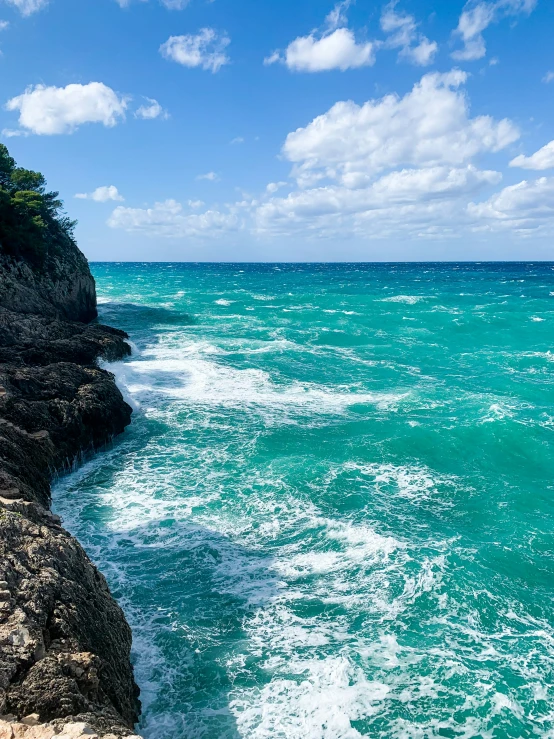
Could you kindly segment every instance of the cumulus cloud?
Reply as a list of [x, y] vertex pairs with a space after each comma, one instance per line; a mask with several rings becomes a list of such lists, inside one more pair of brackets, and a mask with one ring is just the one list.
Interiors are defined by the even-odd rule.
[[205, 28], [200, 30], [198, 34], [194, 35], [171, 36], [160, 48], [160, 52], [164, 58], [174, 61], [184, 66], [192, 68], [198, 67], [213, 73], [218, 72], [222, 66], [229, 64], [230, 60], [225, 51], [230, 43], [229, 37], [225, 34], [219, 35], [213, 28]]
[[543, 81], [545, 84], [549, 84], [550, 82], [554, 81], [554, 72], [552, 71], [550, 71], [544, 76]]
[[[208, 210], [203, 213], [187, 213], [181, 204], [172, 199], [157, 203], [151, 208], [130, 208], [117, 206], [108, 220], [108, 226], [114, 229], [121, 229], [131, 232], [139, 232], [153, 236], [161, 236], [171, 238], [196, 237], [205, 238], [213, 237], [239, 229], [241, 224], [237, 215], [231, 212], [225, 213], [215, 210]], [[190, 207], [196, 207], [195, 202]]]
[[462, 61], [469, 61], [483, 58], [486, 54], [486, 44], [482, 34], [491, 24], [498, 21], [504, 17], [531, 13], [536, 6], [538, 0], [494, 0], [490, 1], [478, 0], [469, 0], [463, 10], [455, 33], [463, 43], [463, 48], [454, 52], [452, 58]]
[[112, 186], [101, 186], [97, 188], [91, 193], [77, 193], [74, 197], [78, 199], [88, 199], [97, 202], [120, 201], [124, 201], [116, 186], [110, 185]]
[[446, 74], [427, 74], [403, 97], [391, 95], [359, 105], [352, 102], [340, 102], [303, 128], [289, 134], [282, 149], [282, 157], [292, 162], [297, 188], [282, 196], [275, 193], [287, 183], [270, 183], [260, 201], [251, 205], [254, 228], [259, 234], [284, 235], [296, 232], [305, 236], [342, 238], [351, 235], [361, 238], [455, 238], [469, 233], [475, 218], [468, 213], [468, 201], [475, 198], [479, 191], [499, 184], [503, 176], [497, 171], [480, 169], [474, 161], [479, 155], [499, 152], [520, 137], [517, 128], [508, 120], [495, 120], [488, 116], [471, 116], [468, 100], [462, 88], [467, 76], [458, 69]]
[[[519, 138], [519, 131], [511, 121], [472, 115], [463, 86], [468, 76], [458, 69], [446, 74], [426, 74], [405, 96], [390, 95], [361, 104], [341, 101], [303, 127], [289, 134], [282, 147], [282, 157], [291, 163], [293, 180], [270, 182], [258, 197], [243, 194], [243, 200], [222, 208], [191, 200], [185, 205], [171, 199], [148, 208], [116, 207], [107, 223], [113, 228], [172, 238], [216, 238], [247, 227], [260, 238], [297, 235], [307, 239], [356, 237], [361, 240], [444, 240], [476, 237], [494, 230], [524, 236], [554, 233], [554, 178], [543, 178], [506, 187], [491, 195], [500, 185], [503, 175], [492, 169], [479, 168], [479, 159], [502, 151]], [[213, 182], [219, 176], [213, 171], [199, 177]]]
[[319, 72], [337, 69], [343, 71], [354, 68], [373, 65], [375, 61], [375, 44], [371, 42], [357, 42], [353, 32], [347, 28], [346, 11], [350, 4], [350, 0], [346, 0], [336, 5], [326, 19], [324, 30], [316, 30], [305, 36], [297, 38], [291, 42], [283, 53], [276, 51], [264, 60], [264, 64], [268, 65], [278, 62], [284, 63], [290, 70], [304, 72]]
[[165, 119], [169, 117], [168, 113], [162, 107], [157, 100], [150, 98], [145, 98], [148, 103], [139, 107], [135, 112], [135, 117], [147, 120], [152, 120], [161, 117]]
[[126, 116], [127, 100], [102, 83], [92, 82], [86, 85], [74, 84], [62, 87], [39, 85], [28, 87], [24, 93], [8, 101], [5, 107], [9, 111], [19, 111], [19, 126], [25, 132], [41, 135], [49, 135], [71, 133], [84, 123], [100, 123], [107, 127], [113, 127]]
[[18, 9], [23, 16], [28, 16], [44, 8], [48, 4], [48, 0], [4, 0], [11, 5]]
[[324, 27], [292, 41], [284, 51], [275, 51], [263, 61], [266, 65], [281, 62], [293, 71], [314, 72], [328, 71], [335, 69], [344, 70], [374, 65], [376, 52], [380, 48], [399, 49], [399, 58], [420, 66], [426, 66], [432, 63], [438, 49], [437, 43], [430, 40], [418, 31], [418, 25], [413, 16], [396, 11], [398, 0], [392, 0], [383, 10], [381, 18], [381, 27], [387, 36], [386, 41], [360, 41], [348, 26], [346, 12], [352, 0], [346, 0], [334, 7], [325, 20]]
[[519, 139], [519, 130], [508, 120], [496, 121], [488, 116], [470, 117], [468, 100], [460, 88], [468, 77], [463, 71], [455, 70], [446, 74], [433, 73], [426, 75], [402, 99], [395, 95], [388, 95], [381, 99], [369, 101], [360, 106], [351, 101], [337, 103], [326, 113], [316, 118], [306, 128], [300, 128], [287, 136], [282, 152], [285, 158], [293, 163], [293, 174], [301, 186], [309, 186], [323, 179], [337, 180], [347, 187], [353, 188], [365, 186], [377, 172], [402, 166], [459, 166], [481, 152], [497, 152]]
[[284, 198], [273, 198], [260, 207], [259, 211], [287, 217], [293, 212], [298, 216], [314, 217], [331, 213], [349, 214], [372, 210], [376, 210], [396, 204], [409, 204], [474, 192], [483, 184], [498, 184], [502, 176], [496, 171], [481, 171], [470, 165], [463, 168], [435, 167], [420, 169], [405, 169], [389, 173], [378, 179], [368, 187], [353, 190], [341, 185], [334, 185], [297, 191]]
[[369, 186], [355, 190], [339, 185], [332, 185], [293, 192], [282, 198], [274, 197], [256, 207], [255, 215], [257, 228], [263, 232], [281, 232], [287, 229], [295, 230], [329, 232], [334, 228], [346, 234], [366, 232], [368, 222], [374, 230], [377, 224], [387, 223], [387, 230], [393, 227], [394, 213], [397, 218], [411, 214], [410, 218], [404, 223], [397, 222], [397, 231], [408, 231], [412, 222], [416, 221], [418, 231], [429, 216], [434, 213], [432, 225], [437, 227], [437, 214], [443, 214], [442, 227], [449, 229], [452, 225], [453, 214], [457, 212], [456, 221], [460, 223], [465, 205], [462, 197], [473, 194], [485, 185], [498, 184], [501, 179], [500, 173], [493, 171], [481, 171], [471, 165], [463, 168], [437, 167], [422, 169], [405, 169], [384, 175]]
[[298, 38], [289, 44], [282, 57], [277, 52], [264, 61], [267, 65], [282, 60], [291, 71], [318, 72], [336, 69], [343, 71], [354, 68], [373, 65], [375, 61], [374, 44], [370, 42], [357, 43], [353, 32], [346, 28], [340, 28], [320, 38], [316, 38], [313, 34]]
[[381, 18], [381, 27], [384, 32], [389, 35], [384, 45], [388, 48], [400, 48], [399, 57], [419, 66], [426, 66], [432, 63], [438, 50], [438, 44], [418, 32], [418, 25], [412, 15], [396, 12], [397, 2], [393, 1], [384, 8]]
[[554, 177], [543, 177], [533, 181], [525, 180], [517, 184], [505, 188], [486, 201], [478, 204], [470, 203], [468, 207], [468, 213], [478, 221], [485, 222], [491, 229], [500, 228], [526, 232], [544, 228], [547, 224], [551, 229], [554, 224]]
[[515, 158], [510, 162], [510, 166], [524, 169], [535, 170], [544, 170], [554, 168], [554, 141], [551, 141], [532, 155], [528, 157], [520, 155]]

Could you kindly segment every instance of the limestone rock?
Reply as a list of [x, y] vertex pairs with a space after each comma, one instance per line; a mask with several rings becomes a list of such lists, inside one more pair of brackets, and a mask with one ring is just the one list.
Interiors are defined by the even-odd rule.
[[130, 422], [131, 410], [122, 397], [111, 374], [98, 366], [98, 359], [118, 360], [131, 353], [123, 331], [84, 322], [96, 317], [96, 289], [85, 258], [75, 246], [49, 260], [41, 270], [2, 254], [0, 245], [0, 739], [80, 739], [131, 737], [141, 707], [130, 661], [131, 631], [103, 576], [95, 568], [78, 542], [62, 528], [60, 519], [50, 512], [50, 478], [123, 431]]
[[[41, 723], [34, 714], [25, 718], [20, 722], [16, 721], [10, 716], [0, 717], [0, 739], [99, 739], [100, 735], [87, 722], [47, 723]], [[104, 734], [104, 739], [141, 739], [140, 737], [127, 733], [122, 734]]]

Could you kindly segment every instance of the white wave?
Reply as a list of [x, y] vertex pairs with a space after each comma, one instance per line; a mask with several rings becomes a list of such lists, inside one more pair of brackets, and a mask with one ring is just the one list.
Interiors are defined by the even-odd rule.
[[230, 706], [237, 720], [237, 726], [242, 736], [254, 739], [268, 739], [272, 737], [285, 737], [293, 739], [358, 739], [362, 735], [351, 723], [375, 715], [390, 691], [385, 683], [368, 679], [362, 670], [345, 657], [340, 656], [333, 658], [304, 660], [292, 659], [282, 670], [283, 675], [274, 677], [268, 685], [256, 690], [236, 690], [232, 692]]
[[341, 413], [354, 404], [372, 404], [381, 410], [391, 410], [408, 397], [409, 393], [370, 393], [347, 387], [329, 387], [312, 383], [298, 381], [286, 384], [275, 383], [267, 372], [257, 369], [239, 369], [209, 360], [206, 355], [220, 354], [223, 350], [203, 342], [184, 345], [175, 350], [161, 345], [145, 350], [140, 358], [110, 365], [110, 369], [116, 376], [118, 383], [127, 395], [134, 398], [138, 404], [155, 395], [202, 405], [272, 408], [309, 408], [312, 413]]
[[[355, 350], [297, 345], [277, 332], [266, 342], [219, 336], [211, 341], [173, 328], [157, 344], [107, 369], [114, 371], [127, 398], [145, 411], [117, 445], [57, 487], [58, 508], [111, 581], [130, 620], [135, 636], [134, 657], [145, 704], [143, 735], [149, 739], [251, 739], [351, 739], [374, 734], [400, 739], [438, 735], [439, 727], [461, 737], [490, 736], [524, 707], [535, 734], [546, 738], [553, 725], [544, 708], [534, 706], [538, 719], [529, 719], [529, 705], [513, 690], [503, 691], [508, 680], [540, 702], [551, 699], [547, 676], [554, 642], [551, 624], [531, 619], [520, 604], [492, 625], [497, 604], [470, 581], [474, 552], [459, 540], [432, 540], [435, 522], [465, 486], [463, 481], [407, 459], [404, 464], [377, 463], [387, 446], [367, 446], [356, 460], [324, 456], [325, 449], [306, 451], [297, 459], [291, 442], [284, 456], [266, 454], [265, 425], [255, 415], [285, 423], [295, 411], [309, 419], [323, 413], [343, 413], [354, 403], [371, 403], [377, 410], [396, 411], [409, 393], [369, 393], [355, 385], [334, 386], [287, 380], [268, 372], [231, 366], [234, 356], [272, 352], [339, 352], [355, 360]], [[152, 558], [191, 554], [189, 565], [158, 579], [155, 593], [150, 569], [135, 566], [145, 551]], [[233, 635], [225, 622], [222, 641], [209, 609], [221, 594], [231, 604], [228, 622], [241, 621]], [[402, 514], [419, 511], [420, 526], [391, 528], [388, 511]], [[503, 404], [490, 395], [477, 397], [477, 407], [497, 419], [506, 411]], [[212, 655], [200, 667], [220, 670], [222, 689], [193, 670], [203, 653]], [[352, 491], [366, 498], [353, 513], [341, 491]], [[407, 365], [356, 358], [367, 366], [410, 369]], [[477, 598], [491, 600], [490, 620], [482, 622]], [[213, 408], [254, 411], [246, 421], [240, 413], [213, 412]], [[532, 354], [554, 362], [550, 352]], [[166, 609], [158, 607], [162, 598], [171, 599]], [[220, 731], [219, 717], [230, 718]], [[295, 465], [307, 467], [296, 476]]]
[[425, 299], [425, 296], [401, 295], [397, 295], [386, 298], [381, 299], [380, 302], [386, 302], [403, 303], [413, 305]]
[[233, 303], [236, 302], [230, 300], [221, 298], [215, 301], [214, 300], [215, 304], [223, 306], [229, 306]]
[[[453, 477], [446, 477], [438, 474], [426, 467], [422, 466], [397, 465], [378, 463], [364, 464], [353, 462], [348, 462], [339, 468], [332, 471], [331, 476], [336, 476], [342, 473], [350, 474], [356, 472], [364, 476], [376, 491], [388, 495], [392, 495], [414, 501], [440, 498], [440, 505], [451, 505], [444, 495], [445, 489], [455, 489], [463, 483]], [[409, 422], [411, 425], [416, 422]]]
[[335, 309], [324, 309], [323, 312], [328, 314], [332, 314], [341, 313], [341, 314], [350, 316], [353, 315], [361, 315], [361, 314], [355, 311], [350, 311]]
[[503, 420], [507, 418], [514, 418], [514, 408], [503, 405], [499, 403], [494, 403], [489, 407], [487, 415], [483, 417], [482, 421], [483, 423], [492, 422], [499, 420]]

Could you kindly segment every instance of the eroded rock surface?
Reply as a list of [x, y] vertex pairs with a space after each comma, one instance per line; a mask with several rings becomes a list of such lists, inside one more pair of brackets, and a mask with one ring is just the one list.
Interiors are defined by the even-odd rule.
[[50, 481], [53, 475], [121, 433], [130, 422], [131, 410], [122, 397], [111, 374], [98, 367], [98, 358], [113, 360], [130, 354], [125, 333], [103, 326], [82, 323], [96, 314], [94, 282], [83, 257], [73, 254], [67, 265], [46, 275], [36, 274], [30, 267], [0, 258], [0, 739], [34, 739], [132, 736], [140, 707], [130, 659], [131, 633], [122, 612], [111, 595], [106, 582], [76, 540], [64, 530], [50, 510]]
[[[47, 724], [41, 724], [37, 713], [25, 717], [20, 723], [11, 716], [0, 717], [0, 739], [99, 739], [99, 734], [87, 722], [55, 722]], [[118, 739], [115, 734], [104, 734], [104, 739]], [[129, 739], [141, 739], [135, 735], [129, 735]]]
[[74, 243], [64, 243], [63, 252], [48, 257], [40, 268], [34, 267], [25, 260], [2, 254], [0, 248], [0, 306], [19, 313], [39, 314], [73, 321], [89, 321], [97, 317], [95, 284], [86, 259]]

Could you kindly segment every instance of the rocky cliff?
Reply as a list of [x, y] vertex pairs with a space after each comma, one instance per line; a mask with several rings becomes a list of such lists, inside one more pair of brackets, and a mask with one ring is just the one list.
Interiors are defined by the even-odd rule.
[[96, 316], [95, 284], [85, 259], [74, 244], [65, 244], [39, 266], [4, 252], [0, 242], [0, 739], [67, 737], [122, 737], [132, 735], [139, 711], [138, 691], [130, 662], [131, 634], [123, 613], [111, 595], [106, 582], [76, 540], [63, 529], [60, 520], [50, 512], [50, 479], [85, 453], [92, 452], [118, 434], [130, 423], [131, 409], [124, 401], [111, 374], [98, 367], [98, 358], [119, 359], [130, 353], [123, 331], [86, 323]]
[[61, 255], [52, 255], [39, 268], [23, 259], [0, 254], [0, 307], [26, 314], [37, 314], [75, 321], [90, 321], [97, 317], [95, 287], [86, 258], [79, 250], [68, 246]]

